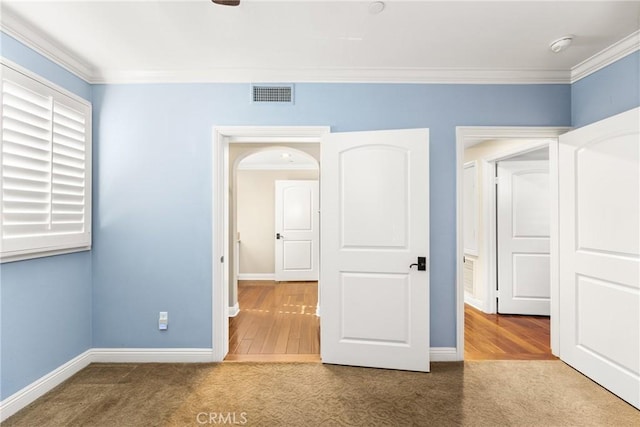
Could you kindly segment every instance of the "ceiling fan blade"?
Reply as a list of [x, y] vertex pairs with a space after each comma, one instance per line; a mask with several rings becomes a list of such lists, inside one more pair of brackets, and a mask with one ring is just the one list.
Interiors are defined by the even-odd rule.
[[240, 4], [240, 0], [212, 0], [213, 3], [221, 5], [230, 6], [237, 6]]

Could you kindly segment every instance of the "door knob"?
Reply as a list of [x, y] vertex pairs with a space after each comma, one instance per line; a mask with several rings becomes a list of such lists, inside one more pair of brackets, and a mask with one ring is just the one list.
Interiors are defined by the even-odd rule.
[[284, 239], [284, 236], [279, 233], [276, 233], [276, 239]]
[[426, 271], [426, 257], [417, 257], [417, 263], [410, 264], [409, 268], [416, 266], [418, 271]]

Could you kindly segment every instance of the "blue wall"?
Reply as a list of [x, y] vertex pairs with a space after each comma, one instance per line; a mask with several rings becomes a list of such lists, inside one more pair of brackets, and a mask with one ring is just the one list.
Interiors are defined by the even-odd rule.
[[[94, 183], [93, 344], [97, 347], [211, 347], [211, 269], [212, 125], [330, 125], [333, 131], [346, 131], [425, 127], [430, 128], [431, 232], [431, 346], [455, 347], [455, 202], [455, 127], [463, 125], [566, 126], [570, 124], [570, 85], [444, 85], [376, 84], [296, 84], [295, 106], [275, 106], [250, 104], [248, 84], [149, 84], [145, 85], [103, 85], [94, 87], [94, 150], [99, 160], [99, 169]], [[170, 330], [161, 334], [157, 329], [157, 315], [160, 310], [169, 310]]]
[[574, 83], [571, 90], [572, 104], [572, 126], [577, 128], [631, 109], [640, 106], [640, 51], [635, 52]]
[[[91, 347], [91, 254], [87, 252], [10, 263], [0, 264], [0, 400], [7, 397]], [[91, 86], [3, 33], [0, 33], [0, 47], [2, 56], [38, 74], [86, 99], [90, 99]]]

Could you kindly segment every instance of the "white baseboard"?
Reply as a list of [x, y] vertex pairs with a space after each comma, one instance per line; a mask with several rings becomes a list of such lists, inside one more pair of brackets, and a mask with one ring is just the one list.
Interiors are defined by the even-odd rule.
[[275, 274], [271, 273], [239, 273], [237, 277], [237, 280], [246, 280], [267, 281], [275, 281]]
[[458, 356], [456, 347], [430, 347], [430, 360], [433, 362], [444, 362], [463, 361]]
[[465, 293], [464, 298], [464, 302], [477, 309], [484, 312], [485, 311], [484, 306], [484, 301], [471, 296], [471, 295], [466, 292]]
[[238, 315], [240, 310], [238, 301], [237, 303], [236, 301], [235, 306], [229, 307], [229, 312], [228, 316], [230, 317], [234, 317]]
[[87, 366], [92, 362], [92, 350], [88, 350], [47, 374], [0, 402], [0, 422], [2, 422], [11, 416], [57, 386]]
[[204, 363], [213, 361], [213, 350], [196, 348], [191, 349], [175, 348], [95, 348], [91, 350], [92, 356], [92, 362], [97, 363]]

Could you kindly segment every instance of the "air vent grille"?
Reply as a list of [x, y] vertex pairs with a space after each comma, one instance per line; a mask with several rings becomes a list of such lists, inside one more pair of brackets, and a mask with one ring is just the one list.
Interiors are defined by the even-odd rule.
[[259, 103], [293, 103], [293, 85], [252, 85], [252, 102]]

